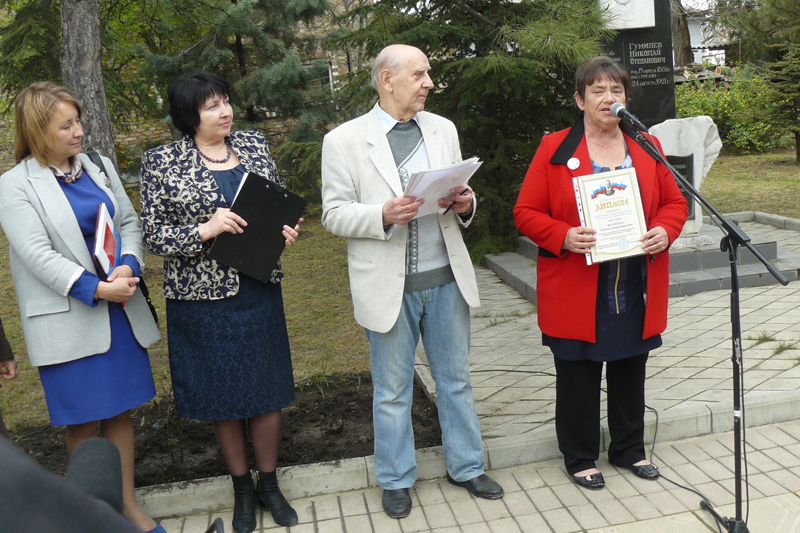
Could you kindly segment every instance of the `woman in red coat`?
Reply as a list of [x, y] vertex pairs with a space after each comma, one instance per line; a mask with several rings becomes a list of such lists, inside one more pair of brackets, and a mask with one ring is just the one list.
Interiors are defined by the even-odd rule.
[[[646, 459], [644, 444], [644, 395], [645, 367], [649, 352], [662, 344], [660, 335], [666, 327], [669, 277], [669, 246], [681, 231], [687, 216], [687, 205], [668, 169], [657, 163], [633, 140], [633, 131], [609, 112], [613, 102], [626, 104], [630, 89], [630, 76], [618, 62], [603, 56], [588, 60], [577, 68], [575, 100], [581, 113], [571, 128], [544, 136], [525, 178], [514, 212], [517, 228], [539, 246], [537, 265], [538, 316], [544, 344], [553, 350], [556, 370], [556, 433], [567, 471], [577, 484], [595, 491], [604, 487], [604, 478], [595, 465], [600, 449], [600, 398], [603, 363], [606, 367], [608, 422], [611, 439], [607, 454], [611, 463], [632, 470], [639, 478], [657, 479], [659, 470]], [[586, 265], [585, 253], [595, 244], [595, 230], [581, 225], [572, 182], [573, 177], [631, 167], [636, 171], [648, 231], [640, 238], [645, 255]]]

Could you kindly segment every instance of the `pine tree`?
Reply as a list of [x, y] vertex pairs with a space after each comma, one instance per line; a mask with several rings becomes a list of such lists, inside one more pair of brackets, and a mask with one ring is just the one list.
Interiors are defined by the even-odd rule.
[[[59, 84], [61, 79], [59, 58], [60, 46], [60, 17], [58, 0], [32, 0], [28, 2], [16, 2], [12, 0], [0, 0], [0, 8], [9, 9], [10, 13], [0, 29], [0, 92], [7, 95], [14, 95], [35, 81], [50, 80]], [[9, 100], [8, 109], [13, 104], [13, 100]]]
[[[485, 253], [506, 250], [516, 246], [517, 232], [513, 221], [512, 210], [522, 182], [542, 135], [569, 126], [578, 113], [573, 100], [575, 67], [583, 60], [600, 52], [602, 40], [612, 36], [605, 28], [603, 15], [594, 0], [414, 0], [383, 0], [350, 12], [347, 16], [368, 16], [369, 24], [336, 39], [334, 45], [364, 45], [366, 54], [372, 57], [387, 44], [404, 43], [418, 47], [428, 55], [432, 67], [431, 74], [436, 87], [428, 96], [425, 108], [453, 121], [458, 128], [463, 157], [478, 156], [485, 162], [471, 182], [480, 202], [475, 222], [466, 234], [474, 259], [480, 259]], [[357, 73], [342, 91], [342, 107], [350, 117], [366, 112], [378, 97], [368, 85], [366, 73]]]
[[312, 37], [300, 35], [301, 24], [323, 14], [328, 7], [326, 0], [208, 0], [202, 4], [189, 0], [176, 0], [174, 12], [153, 21], [148, 44], [148, 72], [157, 82], [157, 88], [163, 94], [169, 81], [177, 74], [191, 70], [206, 70], [219, 74], [229, 82], [233, 89], [232, 100], [243, 120], [251, 124], [262, 119], [266, 111], [276, 113], [283, 118], [298, 117], [313, 109], [309, 91], [311, 83], [327, 74], [327, 62], [306, 63], [304, 59], [314, 45]]
[[770, 70], [774, 73], [775, 89], [774, 107], [770, 117], [775, 126], [793, 134], [795, 143], [796, 162], [800, 164], [800, 44], [793, 44], [787, 46], [782, 58], [769, 64]]

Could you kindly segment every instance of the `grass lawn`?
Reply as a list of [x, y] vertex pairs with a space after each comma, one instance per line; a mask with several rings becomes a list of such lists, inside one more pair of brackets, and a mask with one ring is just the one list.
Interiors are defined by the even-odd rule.
[[723, 156], [717, 159], [703, 183], [700, 191], [722, 214], [741, 211], [758, 211], [800, 219], [800, 166], [795, 161], [794, 149], [767, 154], [744, 156]]
[[[299, 242], [287, 248], [282, 260], [286, 276], [282, 284], [296, 380], [323, 380], [333, 376], [360, 373], [369, 370], [368, 345], [363, 330], [354, 322], [347, 270], [346, 239], [333, 236], [320, 226], [318, 209], [305, 219]], [[716, 161], [700, 190], [722, 213], [756, 210], [800, 219], [800, 166], [795, 164], [793, 150], [770, 154], [751, 156], [723, 156]], [[28, 363], [8, 261], [8, 243], [0, 231], [0, 316], [19, 362], [20, 374], [15, 381], [1, 383], [0, 406], [11, 431], [18, 434], [21, 427], [35, 427], [49, 423], [43, 393], [37, 373]], [[161, 258], [147, 255], [144, 275], [159, 313], [163, 339], [149, 349], [158, 392], [168, 391], [170, 386], [167, 352], [165, 307], [160, 293], [161, 279]], [[134, 193], [134, 206], [138, 203]]]

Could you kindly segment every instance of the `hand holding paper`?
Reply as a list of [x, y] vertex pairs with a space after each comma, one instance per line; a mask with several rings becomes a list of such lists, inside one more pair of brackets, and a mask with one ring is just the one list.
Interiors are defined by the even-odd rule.
[[669, 238], [665, 229], [660, 226], [656, 226], [643, 235], [640, 240], [643, 245], [643, 250], [648, 254], [652, 254], [659, 253], [667, 249], [669, 242]]
[[416, 217], [419, 209], [423, 204], [424, 200], [406, 196], [391, 199], [384, 204], [382, 210], [382, 215], [383, 225], [387, 226], [392, 224], [405, 225]]
[[461, 189], [455, 187], [449, 191], [455, 196], [451, 199], [443, 198], [439, 198], [439, 208], [445, 207], [443, 215], [448, 213], [451, 210], [457, 213], [462, 214], [467, 213], [472, 207], [473, 196], [472, 191], [468, 186]]
[[[406, 188], [404, 197], [409, 198], [424, 199], [423, 203], [413, 218], [424, 216], [438, 212], [442, 209], [446, 209], [452, 201], [456, 199], [455, 195], [461, 192], [466, 187], [469, 180], [482, 163], [476, 157], [471, 159], [441, 168], [413, 173]], [[444, 205], [440, 205], [440, 199], [451, 200]], [[459, 204], [467, 198], [457, 198]], [[470, 206], [472, 201], [470, 190], [469, 198]], [[453, 189], [458, 189], [454, 194]]]
[[596, 246], [596, 230], [585, 226], [576, 227], [570, 228], [567, 233], [564, 241], [563, 248], [571, 252], [584, 254], [589, 252], [592, 246]]

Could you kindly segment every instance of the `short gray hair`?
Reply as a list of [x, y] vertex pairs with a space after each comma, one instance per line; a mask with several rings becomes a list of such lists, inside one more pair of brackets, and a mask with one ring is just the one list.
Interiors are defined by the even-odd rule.
[[387, 69], [394, 73], [398, 71], [401, 65], [401, 55], [396, 52], [389, 51], [390, 45], [381, 50], [373, 63], [371, 71], [371, 86], [378, 92], [380, 84], [379, 77], [381, 72]]

